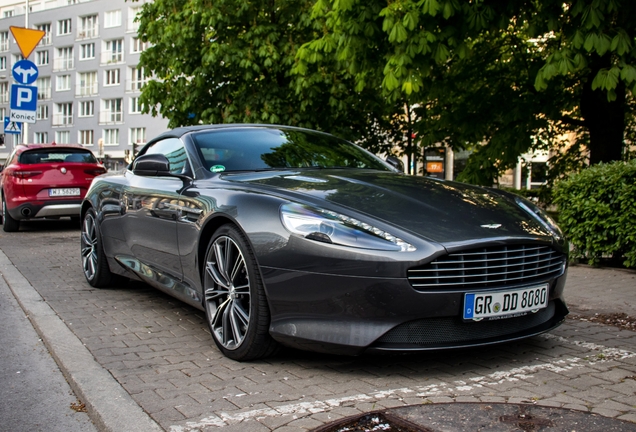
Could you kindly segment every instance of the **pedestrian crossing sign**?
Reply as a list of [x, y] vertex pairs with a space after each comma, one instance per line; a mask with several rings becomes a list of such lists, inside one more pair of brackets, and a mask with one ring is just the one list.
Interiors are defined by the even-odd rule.
[[22, 123], [13, 121], [10, 120], [10, 117], [4, 117], [4, 133], [7, 134], [21, 134], [22, 132]]

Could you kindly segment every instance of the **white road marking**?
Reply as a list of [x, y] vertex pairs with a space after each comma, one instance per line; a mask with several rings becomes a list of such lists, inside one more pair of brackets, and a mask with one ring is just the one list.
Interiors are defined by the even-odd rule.
[[545, 370], [557, 373], [577, 368], [615, 360], [621, 360], [636, 357], [636, 353], [622, 349], [612, 348], [593, 343], [566, 339], [562, 337], [544, 333], [544, 338], [557, 340], [562, 343], [574, 345], [589, 350], [591, 355], [583, 357], [571, 357], [494, 372], [487, 375], [470, 378], [466, 380], [457, 380], [450, 383], [441, 382], [413, 388], [401, 388], [329, 399], [322, 401], [304, 402], [235, 413], [222, 412], [196, 421], [170, 427], [170, 432], [192, 432], [208, 427], [223, 427], [245, 421], [268, 417], [273, 417], [289, 415], [295, 418], [307, 414], [313, 414], [329, 411], [346, 403], [376, 401], [398, 395], [412, 395], [423, 398], [447, 395], [454, 395], [486, 386], [494, 386], [507, 382], [513, 382], [533, 377], [534, 373]]

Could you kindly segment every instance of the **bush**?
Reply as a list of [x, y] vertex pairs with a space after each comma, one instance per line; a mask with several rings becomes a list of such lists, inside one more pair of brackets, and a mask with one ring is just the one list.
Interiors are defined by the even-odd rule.
[[602, 257], [621, 261], [625, 267], [636, 267], [636, 159], [629, 162], [616, 162], [592, 166], [557, 183], [554, 190], [554, 201], [559, 210], [559, 224], [573, 246], [572, 258], [586, 258], [591, 265], [598, 265]]

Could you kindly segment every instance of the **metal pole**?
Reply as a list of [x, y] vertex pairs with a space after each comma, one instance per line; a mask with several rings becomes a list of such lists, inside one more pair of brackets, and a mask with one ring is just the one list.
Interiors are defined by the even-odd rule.
[[[22, 134], [23, 142], [24, 144], [28, 144], [28, 124], [27, 122], [23, 122], [23, 127]], [[25, 28], [29, 28], [29, 0], [25, 0], [26, 4], [25, 13]]]

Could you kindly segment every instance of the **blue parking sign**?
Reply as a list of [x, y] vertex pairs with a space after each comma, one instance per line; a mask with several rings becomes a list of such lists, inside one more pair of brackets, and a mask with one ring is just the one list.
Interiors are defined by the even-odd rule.
[[18, 122], [36, 123], [37, 99], [37, 87], [17, 84], [12, 84], [11, 88], [11, 92], [10, 109], [11, 107], [10, 117], [11, 121]]
[[11, 91], [11, 101], [10, 106], [12, 110], [35, 111], [37, 110], [37, 87], [17, 84], [12, 84]]

